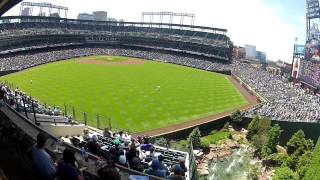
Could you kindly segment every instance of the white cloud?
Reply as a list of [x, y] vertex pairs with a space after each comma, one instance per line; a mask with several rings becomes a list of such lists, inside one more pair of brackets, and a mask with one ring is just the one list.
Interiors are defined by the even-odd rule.
[[[134, 1], [126, 0], [109, 1], [93, 0], [88, 1], [80, 0], [54, 0], [48, 1], [59, 5], [64, 5], [69, 7], [69, 17], [75, 18], [79, 12], [86, 12], [90, 13], [96, 10], [107, 10], [109, 15], [118, 19], [123, 18], [128, 21], [140, 21], [140, 13], [143, 11], [163, 11], [186, 12], [196, 14], [195, 25], [201, 25], [228, 29], [228, 34], [237, 45], [251, 44], [256, 45], [258, 50], [267, 52], [268, 59], [276, 60], [281, 59], [290, 62], [292, 57], [294, 38], [300, 35], [298, 31], [282, 20], [277, 16], [276, 10], [272, 9], [261, 2], [261, 0], [217, 0], [159, 0], [155, 1], [145, 0], [138, 0]], [[20, 6], [16, 7], [7, 14], [17, 14]], [[42, 1], [32, 0], [36, 2]]]

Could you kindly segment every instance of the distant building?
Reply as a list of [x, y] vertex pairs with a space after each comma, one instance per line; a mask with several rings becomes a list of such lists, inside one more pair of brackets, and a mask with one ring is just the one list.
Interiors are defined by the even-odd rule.
[[246, 59], [250, 59], [252, 60], [256, 58], [256, 54], [257, 54], [256, 50], [256, 46], [250, 45], [245, 45]]
[[266, 57], [266, 53], [260, 51], [256, 51], [256, 58], [259, 62], [260, 60], [260, 63], [265, 64], [267, 63]]
[[31, 16], [31, 9], [28, 7], [24, 8], [21, 12], [21, 16]]
[[237, 59], [238, 60], [247, 58], [246, 57], [246, 55], [245, 48], [238, 46], [240, 47], [234, 47], [233, 50], [233, 59]]
[[80, 13], [79, 15], [78, 13], [78, 18], [76, 19], [81, 20], [94, 20], [94, 15], [86, 13]]
[[59, 13], [53, 13], [49, 15], [51, 16], [49, 17], [53, 17], [60, 18], [60, 17]]
[[97, 21], [107, 21], [108, 20], [107, 16], [107, 12], [105, 11], [95, 11], [94, 13], [93, 11], [94, 20]]

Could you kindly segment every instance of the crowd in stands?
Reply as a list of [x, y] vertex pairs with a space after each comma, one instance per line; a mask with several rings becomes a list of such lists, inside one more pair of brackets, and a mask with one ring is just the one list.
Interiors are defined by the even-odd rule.
[[279, 75], [275, 75], [266, 71], [261, 68], [255, 67], [250, 64], [234, 61], [233, 66], [233, 70], [232, 72], [248, 85], [257, 93], [264, 97], [267, 102], [263, 102], [261, 107], [248, 112], [248, 115], [252, 116], [259, 115], [263, 117], [267, 117], [276, 120], [287, 121], [320, 122], [320, 105], [319, 107], [320, 100], [319, 96], [313, 94], [307, 93], [298, 85], [288, 81], [287, 79]]
[[[39, 133], [37, 136], [37, 140], [36, 144], [32, 148], [31, 153], [32, 159], [36, 173], [35, 179], [45, 179], [52, 180], [56, 179], [63, 180], [84, 180], [83, 172], [84, 168], [82, 162], [76, 159], [74, 150], [68, 148], [64, 149], [62, 159], [54, 158], [47, 152], [46, 147], [46, 142], [48, 138], [45, 134]], [[104, 180], [108, 178], [100, 178]]]
[[[17, 88], [13, 91], [10, 90], [8, 86], [4, 84], [0, 84], [0, 96], [5, 98], [8, 103], [18, 111], [21, 112], [19, 111], [30, 113], [42, 114], [50, 116], [58, 116], [62, 115], [62, 111], [61, 111], [60, 107], [57, 106], [52, 108], [49, 106], [47, 107], [43, 105], [36, 100], [27, 95], [22, 91]], [[74, 121], [69, 121], [69, 123], [70, 123]]]
[[95, 55], [106, 55], [127, 56], [131, 57], [142, 58], [152, 60], [158, 60], [165, 61], [171, 63], [182, 65], [196, 68], [211, 71], [230, 71], [230, 64], [226, 63], [227, 64], [216, 61], [209, 61], [205, 59], [198, 57], [192, 57], [155, 51], [155, 50], [150, 51], [144, 50], [125, 49], [119, 48], [76, 48], [72, 49], [56, 50], [46, 52], [32, 53], [25, 53], [22, 55], [18, 55], [0, 58], [0, 70], [4, 71], [13, 70], [20, 70], [39, 65], [55, 61], [73, 58], [73, 57], [77, 57]]
[[[117, 168], [116, 164], [129, 168], [142, 173], [172, 180], [182, 180], [186, 177], [188, 170], [185, 164], [185, 157], [180, 157], [178, 162], [170, 166], [165, 163], [165, 155], [162, 154], [155, 151], [155, 146], [149, 143], [149, 137], [144, 137], [132, 138], [126, 133], [118, 132], [112, 137], [108, 133], [106, 137], [95, 134], [89, 134], [86, 128], [83, 135], [84, 140], [80, 143], [81, 145], [73, 143], [86, 152], [89, 152], [99, 157], [97, 163], [97, 175], [104, 180], [110, 179], [115, 180], [120, 180], [121, 176]], [[50, 156], [45, 148], [46, 138], [45, 134], [40, 133], [37, 137], [37, 143], [32, 148], [32, 158], [35, 168], [40, 179], [52, 179], [56, 178], [63, 180], [78, 180], [83, 179], [83, 175], [82, 171], [85, 170], [84, 162], [86, 158], [80, 159], [76, 159], [74, 150], [68, 148], [64, 149], [62, 159], [56, 159]], [[103, 153], [103, 148], [98, 141], [105, 138], [112, 138], [113, 146], [105, 153]], [[111, 132], [108, 128], [107, 131]]]

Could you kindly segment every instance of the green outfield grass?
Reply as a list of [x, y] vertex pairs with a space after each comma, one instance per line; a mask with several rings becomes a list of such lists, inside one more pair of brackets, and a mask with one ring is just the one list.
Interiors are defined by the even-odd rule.
[[52, 106], [57, 105], [63, 110], [66, 103], [68, 113], [71, 114], [73, 106], [76, 111], [76, 118], [83, 121], [83, 111], [87, 112], [87, 117], [89, 124], [96, 127], [96, 115], [100, 114], [100, 128], [107, 126], [109, 117], [113, 126], [117, 128], [128, 129], [132, 132], [139, 132], [168, 126], [212, 115], [229, 110], [241, 107], [248, 103], [246, 100], [229, 81], [227, 77], [223, 75], [175, 65], [144, 60], [138, 60], [144, 64], [127, 65], [119, 64], [86, 64], [79, 62], [84, 59], [95, 60], [110, 62], [111, 61], [124, 62], [128, 59], [126, 57], [94, 56], [95, 57], [74, 59], [47, 64], [2, 77], [0, 80], [10, 82], [41, 102]]

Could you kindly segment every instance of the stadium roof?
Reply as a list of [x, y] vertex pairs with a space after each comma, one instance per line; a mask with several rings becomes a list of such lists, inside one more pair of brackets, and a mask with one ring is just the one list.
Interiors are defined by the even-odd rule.
[[0, 16], [1, 16], [6, 12], [17, 4], [21, 2], [23, 0], [0, 0]]

